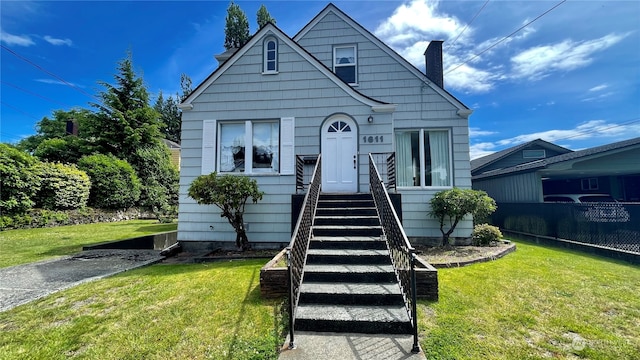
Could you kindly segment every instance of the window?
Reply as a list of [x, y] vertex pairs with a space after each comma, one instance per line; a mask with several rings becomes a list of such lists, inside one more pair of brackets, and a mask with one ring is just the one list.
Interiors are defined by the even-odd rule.
[[263, 73], [277, 73], [278, 71], [277, 54], [278, 56], [278, 44], [275, 38], [267, 38], [264, 43], [264, 48], [263, 50], [264, 54], [263, 65]]
[[[246, 121], [244, 122], [221, 122], [219, 130], [220, 132], [219, 145], [219, 164], [218, 168], [220, 172], [276, 173], [279, 173], [279, 142], [279, 121]], [[251, 152], [246, 150], [251, 148]], [[250, 167], [246, 166], [250, 163]]]
[[546, 153], [544, 149], [537, 149], [535, 150], [523, 150], [523, 158], [528, 159], [539, 159], [544, 158], [546, 157]]
[[341, 79], [349, 84], [357, 84], [357, 51], [356, 46], [353, 45], [349, 46], [344, 46], [334, 47], [334, 59], [333, 63], [334, 67], [334, 73]]
[[584, 190], [597, 190], [599, 189], [598, 178], [587, 178], [585, 179], [581, 179], [581, 189]]
[[450, 147], [449, 132], [446, 130], [422, 130], [405, 130], [396, 132], [395, 137], [396, 145], [396, 166], [397, 182], [398, 186], [412, 187], [426, 186], [424, 187], [452, 186], [451, 153]]

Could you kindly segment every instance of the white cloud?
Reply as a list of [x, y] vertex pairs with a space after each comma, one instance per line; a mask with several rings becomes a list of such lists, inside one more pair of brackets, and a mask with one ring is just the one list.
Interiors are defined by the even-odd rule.
[[64, 45], [71, 46], [72, 44], [72, 40], [68, 39], [60, 39], [54, 38], [48, 35], [45, 35], [44, 37], [45, 41], [46, 41], [51, 44], [57, 46]]
[[602, 84], [597, 86], [596, 86], [589, 89], [588, 91], [591, 92], [595, 92], [603, 90], [609, 87], [608, 86], [607, 84]]
[[0, 42], [8, 45], [27, 46], [35, 45], [35, 42], [27, 35], [16, 35], [10, 34], [1, 30], [0, 31]]
[[580, 41], [576, 42], [568, 39], [556, 44], [537, 46], [524, 51], [512, 57], [511, 60], [513, 67], [513, 75], [517, 78], [526, 78], [530, 80], [540, 80], [550, 75], [550, 73], [557, 71], [570, 71], [590, 64], [593, 60], [592, 55], [598, 52], [606, 49], [624, 39], [628, 34], [621, 35], [615, 34], [609, 34], [600, 38], [587, 41]]
[[481, 130], [480, 128], [476, 128], [470, 127], [469, 130], [469, 136], [471, 137], [475, 137], [491, 135], [492, 135], [497, 133], [493, 131]]
[[479, 143], [470, 145], [470, 156], [471, 160], [491, 154], [495, 152], [496, 144], [488, 142], [482, 142], [484, 143]]
[[42, 79], [34, 79], [35, 81], [48, 84], [59, 85], [63, 85], [67, 86], [72, 85], [72, 86], [81, 88], [85, 86], [83, 86], [73, 83], [69, 83], [71, 82], [66, 83], [62, 81], [53, 79], [44, 79], [40, 78]]
[[475, 93], [483, 93], [488, 92], [493, 89], [495, 83], [502, 75], [498, 72], [481, 70], [465, 64], [456, 69], [456, 71], [448, 73], [445, 69], [445, 74], [444, 82], [446, 87], [449, 87], [457, 90]]

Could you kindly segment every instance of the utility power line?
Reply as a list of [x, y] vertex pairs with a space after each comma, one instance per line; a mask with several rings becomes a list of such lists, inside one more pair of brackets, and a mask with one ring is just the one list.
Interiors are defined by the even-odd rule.
[[477, 54], [474, 55], [462, 63], [447, 71], [445, 74], [448, 74], [456, 70], [464, 65], [469, 62], [477, 58], [484, 53], [488, 51], [504, 41], [511, 37], [531, 24], [541, 18], [555, 9], [568, 0], [563, 0], [558, 3], [535, 18], [501, 39]]
[[483, 5], [473, 17], [465, 26], [461, 32], [457, 35], [453, 41], [446, 46], [446, 50], [447, 49], [453, 45], [458, 39], [466, 30], [473, 22], [486, 6], [490, 0], [486, 0], [484, 4]]

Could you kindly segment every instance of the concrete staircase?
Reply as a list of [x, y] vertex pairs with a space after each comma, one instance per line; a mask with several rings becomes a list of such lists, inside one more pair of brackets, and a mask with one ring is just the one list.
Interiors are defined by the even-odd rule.
[[321, 194], [319, 200], [305, 267], [296, 317], [296, 329], [300, 331], [403, 334], [412, 334], [412, 328], [403, 300], [387, 247], [384, 241], [380, 240], [381, 228], [373, 200], [370, 194]]

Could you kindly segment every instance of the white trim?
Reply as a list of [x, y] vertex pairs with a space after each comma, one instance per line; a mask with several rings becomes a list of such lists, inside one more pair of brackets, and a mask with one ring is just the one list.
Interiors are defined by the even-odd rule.
[[[279, 66], [279, 44], [276, 37], [272, 36], [266, 36], [262, 42], [263, 46], [263, 69], [262, 74], [277, 74]], [[268, 66], [269, 62], [268, 58], [269, 50], [267, 44], [274, 41], [275, 45], [275, 49], [272, 51], [275, 51], [274, 58], [273, 63], [274, 61], [274, 70], [268, 70]]]
[[371, 109], [373, 112], [384, 113], [390, 113], [395, 112], [397, 105], [395, 104], [388, 104], [384, 105], [372, 106]]
[[280, 119], [280, 175], [291, 175], [295, 174], [296, 159], [295, 158], [295, 117], [284, 117]]
[[[345, 67], [353, 67], [354, 73], [354, 82], [349, 82], [349, 85], [354, 86], [358, 86], [358, 48], [356, 44], [341, 44], [339, 45], [333, 45], [332, 58], [332, 64], [333, 72], [336, 73], [336, 68]], [[353, 49], [353, 62], [351, 63], [342, 64], [338, 62], [337, 53], [336, 55], [338, 49]], [[345, 57], [340, 59], [346, 59]]]
[[201, 175], [207, 175], [215, 171], [216, 167], [217, 139], [217, 120], [203, 120], [202, 142], [201, 157]]
[[237, 51], [220, 67], [211, 74], [186, 98], [180, 106], [186, 107], [193, 106], [192, 102], [198, 97], [227, 70], [250, 49], [265, 36], [274, 36], [283, 43], [278, 46], [284, 45], [288, 46], [307, 61], [336, 85], [356, 100], [367, 106], [378, 106], [387, 105], [386, 103], [372, 99], [363, 95], [341, 80], [329, 69], [290, 38], [274, 25], [269, 23], [262, 28], [259, 32], [252, 37], [250, 41]]

